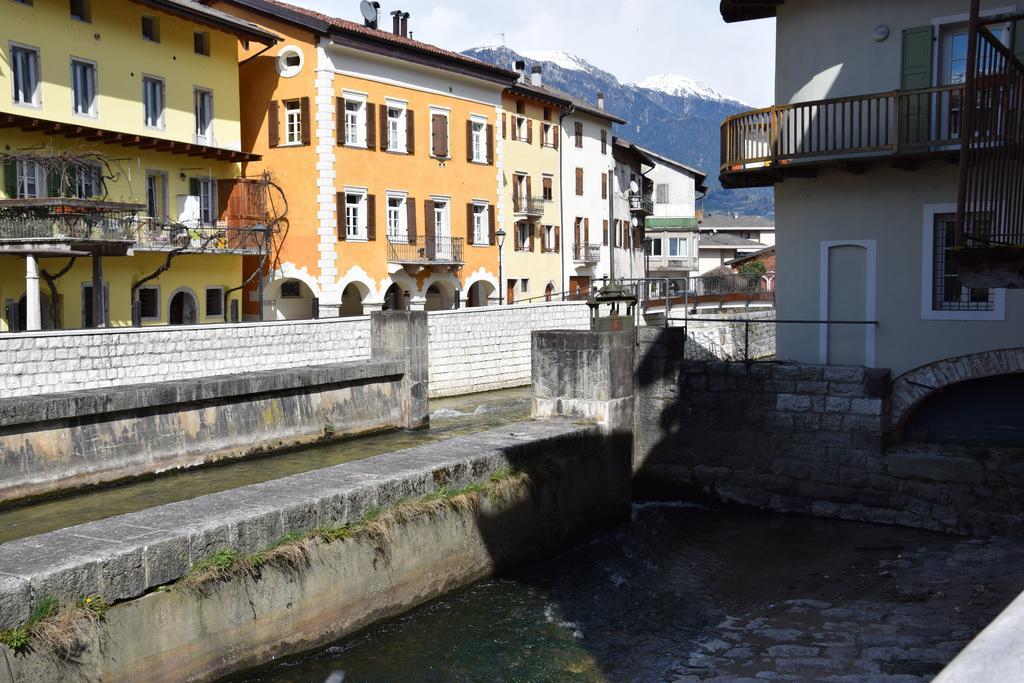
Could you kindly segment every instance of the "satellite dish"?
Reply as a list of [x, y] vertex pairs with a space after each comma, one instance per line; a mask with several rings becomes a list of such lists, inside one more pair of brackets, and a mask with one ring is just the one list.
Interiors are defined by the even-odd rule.
[[631, 180], [630, 183], [629, 187], [631, 192], [635, 194], [639, 192], [639, 186], [635, 180]]
[[360, 10], [362, 15], [367, 22], [377, 22], [377, 10], [373, 3], [367, 0], [362, 0], [360, 4]]
[[636, 216], [632, 217], [631, 222], [632, 227], [637, 227], [639, 226], [639, 222]]

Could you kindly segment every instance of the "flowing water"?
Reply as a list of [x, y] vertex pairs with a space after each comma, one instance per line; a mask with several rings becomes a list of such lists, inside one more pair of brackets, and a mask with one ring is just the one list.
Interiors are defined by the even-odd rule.
[[847, 522], [709, 509], [684, 503], [635, 503], [633, 522], [581, 539], [554, 557], [487, 579], [329, 646], [229, 680], [237, 682], [546, 681], [844, 680], [929, 680], [1024, 584], [1024, 545], [1007, 541], [978, 542], [921, 531]]
[[428, 430], [394, 431], [302, 448], [281, 453], [234, 461], [220, 465], [163, 474], [124, 485], [97, 489], [0, 511], [0, 543], [91, 521], [278, 478], [488, 429], [530, 417], [530, 387], [525, 387], [430, 401], [431, 425]]

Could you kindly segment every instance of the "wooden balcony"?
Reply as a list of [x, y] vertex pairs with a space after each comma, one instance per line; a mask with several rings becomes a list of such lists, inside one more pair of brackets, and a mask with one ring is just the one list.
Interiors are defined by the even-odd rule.
[[781, 105], [741, 113], [728, 118], [722, 123], [720, 180], [725, 188], [769, 186], [788, 176], [814, 177], [819, 168], [831, 166], [859, 173], [866, 164], [886, 162], [912, 169], [920, 159], [944, 155], [954, 161], [959, 158], [961, 116], [965, 85], [959, 84], [914, 90], [886, 92]]

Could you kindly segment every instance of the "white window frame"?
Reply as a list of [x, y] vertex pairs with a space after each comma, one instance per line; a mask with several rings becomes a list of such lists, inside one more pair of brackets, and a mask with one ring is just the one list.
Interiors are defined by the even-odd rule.
[[473, 245], [483, 247], [490, 246], [489, 227], [489, 213], [491, 209], [489, 202], [481, 200], [474, 200], [473, 227]]
[[648, 256], [657, 257], [663, 257], [663, 237], [655, 237], [650, 240], [647, 253]]
[[[206, 88], [199, 86], [194, 86], [193, 91], [193, 101], [195, 122], [194, 129], [194, 139], [197, 144], [214, 145], [214, 136], [213, 131], [215, 115], [214, 114], [214, 101], [213, 92], [210, 88]], [[201, 97], [207, 98], [206, 111], [208, 119], [205, 131], [201, 134], [199, 128], [200, 121], [199, 114], [199, 103]]]
[[992, 310], [984, 311], [972, 311], [934, 310], [933, 305], [934, 261], [934, 241], [935, 219], [937, 215], [957, 213], [957, 203], [940, 203], [923, 205], [921, 291], [921, 320], [989, 321], [1004, 321], [1006, 290], [1002, 288], [993, 288], [993, 303]]
[[285, 100], [283, 104], [284, 112], [284, 142], [282, 146], [297, 146], [302, 144], [302, 127], [307, 123], [302, 120], [301, 100], [297, 99]]
[[448, 159], [452, 158], [451, 116], [451, 112], [450, 108], [442, 107], [435, 105], [429, 105], [429, 112], [430, 116], [429, 123], [430, 139], [428, 152], [433, 158], [434, 142], [433, 115], [442, 115], [445, 119], [447, 138], [448, 143], [445, 157], [436, 157], [434, 158]]
[[156, 199], [157, 209], [157, 215], [149, 215], [149, 218], [155, 223], [160, 224], [166, 222], [169, 208], [169, 199], [168, 194], [169, 190], [168, 175], [165, 171], [147, 170], [145, 174], [145, 186], [147, 213], [149, 213], [150, 203], [150, 180], [155, 179], [157, 183], [156, 189], [157, 193]]
[[[203, 313], [204, 318], [211, 319], [217, 319], [222, 320], [226, 319], [226, 303], [224, 300], [224, 286], [204, 286]], [[211, 290], [217, 290], [220, 294], [220, 304], [222, 309], [220, 314], [210, 314], [208, 310], [208, 298]]]
[[[408, 214], [407, 193], [395, 191], [386, 191], [386, 219], [387, 237], [390, 242], [408, 243], [409, 239], [408, 228]], [[393, 208], [391, 203], [396, 200], [400, 202], [397, 208]]]
[[[347, 241], [367, 241], [367, 204], [368, 188], [345, 187], [343, 191], [345, 198], [345, 211], [344, 222]], [[355, 227], [351, 225], [349, 218], [350, 206], [355, 212]], [[349, 201], [350, 196], [358, 196], [358, 200], [354, 202]]]
[[[282, 78], [291, 78], [297, 76], [301, 71], [304, 65], [304, 54], [299, 46], [293, 45], [288, 45], [281, 48], [278, 53], [275, 62], [275, 66], [278, 73]], [[291, 65], [287, 64], [288, 57], [297, 55], [299, 59], [298, 65]]]
[[[689, 241], [688, 237], [668, 237], [668, 258], [689, 258], [690, 254]], [[678, 245], [683, 245], [681, 250]], [[673, 253], [674, 248], [677, 253]]]
[[[140, 295], [143, 290], [155, 291], [156, 300], [156, 316], [147, 316], [141, 317], [141, 322], [159, 322], [161, 319], [161, 308], [160, 285], [143, 285], [138, 288]], [[142, 312], [141, 301], [141, 295], [140, 298], [140, 317]]]
[[[142, 93], [144, 116], [144, 127], [153, 130], [164, 130], [166, 125], [165, 117], [166, 111], [166, 84], [164, 79], [160, 77], [143, 73], [142, 82]], [[147, 98], [147, 82], [157, 83], [159, 87], [156, 91], [159, 95], [159, 114], [155, 125], [148, 122], [150, 118], [147, 114], [148, 103]]]
[[[23, 159], [16, 160], [16, 198], [39, 198], [47, 196], [46, 180], [42, 165], [37, 162]], [[26, 192], [27, 188], [27, 181], [31, 178], [34, 188], [34, 194], [29, 194]]]
[[199, 192], [200, 208], [199, 221], [201, 226], [212, 226], [216, 223], [217, 217], [217, 208], [216, 179], [211, 176], [193, 176], [189, 179], [196, 181], [199, 185]]
[[473, 163], [477, 163], [486, 164], [488, 156], [487, 121], [486, 117], [473, 114], [470, 118], [470, 122], [472, 133], [471, 137], [473, 146]]
[[529, 240], [530, 230], [530, 225], [529, 221], [520, 221], [515, 224], [515, 230], [523, 232], [516, 234], [518, 246], [517, 251], [522, 251], [526, 252], [530, 250]]
[[[343, 96], [345, 110], [343, 114], [344, 138], [346, 147], [367, 148], [367, 98], [366, 94], [344, 91]], [[354, 112], [350, 112], [349, 107], [353, 103], [357, 107]]]
[[431, 200], [434, 204], [435, 219], [434, 222], [434, 233], [436, 238], [449, 238], [452, 236], [451, 227], [451, 197], [445, 196], [431, 196]]
[[[387, 151], [404, 154], [408, 153], [408, 142], [407, 138], [408, 126], [408, 108], [407, 103], [389, 99], [385, 101], [387, 129]], [[394, 110], [400, 114], [394, 119], [391, 115]], [[393, 121], [396, 129], [392, 130]]]
[[553, 225], [543, 225], [543, 236], [545, 247], [545, 251], [552, 252], [555, 250], [555, 229]]
[[[70, 59], [70, 70], [71, 76], [70, 81], [72, 93], [72, 112], [74, 116], [93, 118], [98, 118], [98, 68], [95, 61], [87, 59], [72, 56]], [[89, 103], [88, 110], [83, 112], [77, 111], [76, 106], [77, 95], [76, 92], [76, 85], [79, 81], [76, 78], [76, 63], [88, 67], [88, 86], [91, 90], [91, 99]]]
[[[99, 166], [95, 165], [88, 169], [80, 167], [75, 169], [74, 176], [70, 181], [74, 184], [69, 190], [71, 196], [86, 199], [97, 195], [100, 187], [100, 176], [101, 170]], [[90, 184], [93, 192], [86, 194], [83, 190]]]
[[[16, 106], [38, 108], [42, 106], [41, 51], [36, 47], [11, 41], [9, 45], [9, 53], [11, 61], [12, 103]], [[29, 75], [33, 80], [33, 89], [32, 96], [30, 101], [19, 100], [17, 96], [18, 92], [18, 79], [15, 74], [14, 50], [27, 52], [35, 57], [28, 62]]]

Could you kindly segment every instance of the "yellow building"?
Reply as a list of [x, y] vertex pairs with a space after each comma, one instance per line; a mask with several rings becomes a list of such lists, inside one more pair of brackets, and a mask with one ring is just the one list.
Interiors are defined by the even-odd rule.
[[[504, 92], [503, 99], [503, 118], [504, 158], [503, 199], [504, 225], [509, 226], [503, 250], [505, 290], [505, 301], [552, 299], [562, 291], [560, 158], [559, 153], [561, 117], [572, 108], [570, 103], [542, 86], [540, 66], [533, 66], [530, 83], [522, 79]], [[524, 64], [518, 63], [517, 68], [522, 71]]]
[[241, 316], [242, 255], [256, 248], [252, 232], [231, 213], [246, 196], [247, 184], [238, 182], [241, 163], [259, 158], [242, 151], [239, 103], [238, 42], [273, 45], [276, 35], [191, 0], [149, 0], [137, 3], [83, 0], [14, 0], [0, 4], [0, 156], [3, 176], [0, 197], [0, 331], [132, 324], [133, 312], [141, 324], [219, 322]]

